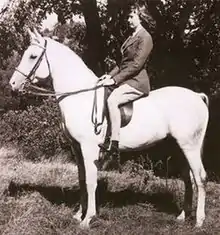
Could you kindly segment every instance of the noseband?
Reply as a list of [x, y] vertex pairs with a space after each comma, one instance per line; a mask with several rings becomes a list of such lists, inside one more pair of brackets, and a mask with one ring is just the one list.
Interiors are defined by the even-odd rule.
[[23, 72], [21, 71], [17, 68], [14, 69], [21, 74], [26, 78], [25, 81], [31, 83], [32, 83], [34, 79], [31, 80], [31, 78], [36, 72], [36, 71], [39, 67], [41, 62], [42, 62], [44, 54], [45, 56], [48, 67], [49, 73], [49, 77], [51, 74], [51, 70], [50, 66], [46, 52], [47, 46], [47, 41], [45, 38], [44, 46], [45, 47], [43, 47], [36, 43], [32, 43], [31, 45], [35, 45], [43, 49], [43, 50], [35, 65], [33, 67], [29, 74], [27, 75]]
[[33, 95], [46, 96], [53, 96], [57, 98], [58, 102], [62, 101], [65, 98], [71, 95], [74, 95], [90, 91], [95, 91], [94, 96], [92, 111], [91, 120], [94, 125], [96, 135], [97, 134], [99, 134], [98, 127], [102, 124], [104, 120], [104, 116], [103, 115], [101, 123], [98, 123], [97, 116], [97, 89], [98, 89], [104, 86], [102, 85], [98, 85], [99, 80], [96, 85], [96, 86], [75, 91], [69, 92], [52, 92], [34, 85], [33, 82], [34, 79], [31, 79], [32, 76], [35, 75], [36, 71], [40, 65], [42, 61], [44, 54], [45, 56], [48, 67], [49, 72], [49, 76], [51, 76], [51, 70], [50, 66], [46, 52], [47, 46], [47, 40], [45, 39], [44, 47], [43, 47], [38, 44], [33, 43], [30, 45], [35, 45], [43, 49], [43, 50], [35, 65], [34, 65], [32, 69], [28, 75], [21, 71], [17, 68], [14, 69], [25, 77], [25, 81], [24, 84], [25, 88], [31, 88], [37, 90], [36, 92], [34, 91], [29, 91], [29, 93]]

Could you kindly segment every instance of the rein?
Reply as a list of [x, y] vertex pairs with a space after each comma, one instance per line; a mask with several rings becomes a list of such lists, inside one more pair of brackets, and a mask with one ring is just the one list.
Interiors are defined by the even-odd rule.
[[31, 44], [34, 45], [35, 45], [43, 49], [42, 53], [41, 54], [36, 63], [28, 75], [27, 75], [23, 72], [21, 71], [17, 68], [15, 68], [15, 70], [24, 76], [29, 83], [31, 83], [32, 82], [31, 77], [35, 75], [36, 71], [40, 65], [41, 61], [42, 63], [43, 57], [45, 54], [47, 65], [48, 65], [49, 75], [50, 77], [51, 73], [51, 69], [50, 66], [46, 52], [47, 42], [47, 40], [45, 40], [44, 45], [44, 47], [41, 46], [37, 44], [33, 43]]
[[[58, 101], [59, 102], [60, 102], [65, 98], [72, 95], [76, 95], [82, 93], [92, 91], [94, 90], [95, 91], [94, 96], [92, 110], [91, 120], [94, 126], [94, 130], [96, 135], [100, 134], [101, 130], [102, 129], [98, 130], [98, 128], [103, 124], [104, 120], [104, 113], [103, 113], [101, 122], [99, 124], [97, 117], [98, 108], [97, 101], [97, 89], [98, 89], [104, 86], [102, 85], [97, 85], [93, 87], [70, 92], [54, 92], [34, 85], [30, 83], [29, 83], [27, 87], [27, 88], [31, 88], [37, 90], [36, 92], [34, 91], [27, 91], [28, 94], [36, 95], [40, 96], [49, 97], [56, 97]], [[57, 97], [58, 96], [60, 97]]]
[[103, 85], [99, 85], [89, 88], [79, 90], [70, 92], [55, 92], [48, 90], [44, 88], [39, 87], [32, 84], [27, 84], [29, 85], [25, 87], [27, 88], [31, 88], [37, 90], [35, 91], [30, 91], [32, 90], [26, 91], [26, 93], [35, 95], [48, 97], [52, 96], [54, 97], [61, 96], [57, 98], [59, 102], [65, 98], [66, 97], [72, 95], [74, 95], [90, 91], [96, 90], [102, 87], [103, 87]]
[[[51, 68], [48, 59], [46, 51], [47, 47], [47, 41], [46, 39], [44, 43], [44, 47], [43, 47], [38, 44], [32, 43], [32, 45], [35, 45], [43, 49], [43, 50], [35, 65], [34, 65], [32, 69], [28, 75], [21, 71], [17, 68], [15, 68], [15, 70], [24, 76], [26, 81], [23, 88], [27, 90], [23, 92], [26, 93], [39, 96], [50, 97], [52, 96], [57, 98], [58, 102], [60, 102], [65, 98], [69, 96], [78, 94], [90, 91], [95, 91], [94, 96], [92, 110], [91, 120], [94, 125], [94, 130], [96, 135], [97, 135], [101, 132], [101, 128], [99, 131], [98, 127], [103, 124], [104, 120], [104, 114], [102, 115], [102, 119], [100, 123], [98, 123], [97, 114], [98, 110], [97, 99], [97, 89], [98, 89], [104, 86], [102, 85], [97, 85], [93, 87], [79, 90], [70, 92], [55, 92], [33, 85], [33, 80], [31, 78], [36, 75], [35, 74], [43, 59], [44, 54], [45, 56], [48, 67], [49, 72], [49, 76], [51, 76]], [[28, 88], [34, 89], [35, 91], [28, 90]], [[99, 81], [98, 79], [97, 84]]]

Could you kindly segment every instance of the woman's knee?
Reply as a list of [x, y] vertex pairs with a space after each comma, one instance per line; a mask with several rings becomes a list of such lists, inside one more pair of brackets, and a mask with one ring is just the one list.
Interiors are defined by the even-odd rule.
[[114, 106], [118, 107], [119, 103], [119, 96], [117, 92], [114, 92], [108, 97], [107, 102], [108, 106], [110, 107]]

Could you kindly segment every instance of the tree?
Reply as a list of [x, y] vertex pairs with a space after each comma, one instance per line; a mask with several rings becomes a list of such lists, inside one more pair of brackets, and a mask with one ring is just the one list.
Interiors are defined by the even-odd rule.
[[[9, 61], [14, 63], [11, 56], [16, 52], [20, 55], [28, 43], [25, 27], [40, 26], [47, 13], [55, 12], [58, 16], [59, 23], [52, 32], [46, 31], [47, 34], [57, 35], [74, 50], [82, 56], [90, 68], [99, 75], [105, 71], [109, 71], [114, 64], [120, 60], [120, 47], [130, 32], [126, 21], [130, 8], [131, 4], [145, 5], [150, 16], [145, 26], [153, 37], [154, 47], [149, 59], [147, 67], [153, 89], [169, 85], [178, 85], [188, 87], [194, 90], [205, 92], [210, 96], [210, 126], [208, 132], [208, 151], [212, 157], [208, 162], [212, 167], [212, 161], [219, 163], [215, 156], [220, 151], [218, 137], [220, 130], [219, 118], [220, 82], [219, 78], [220, 70], [219, 62], [220, 48], [220, 15], [218, 11], [220, 8], [220, 0], [129, 0], [107, 0], [107, 5], [102, 4], [95, 0], [12, 0], [2, 13], [0, 20], [0, 63], [1, 67], [0, 74], [1, 81], [0, 96], [6, 94], [1, 90], [5, 90], [8, 79], [13, 69], [12, 65]], [[72, 14], [78, 14], [84, 16], [86, 25], [72, 23], [68, 21], [72, 18]], [[0, 99], [0, 103], [4, 103], [5, 99]], [[157, 23], [152, 24], [150, 18]], [[10, 103], [9, 98], [6, 102]]]
[[210, 1], [206, 0], [190, 1], [182, 0], [174, 1], [168, 0], [163, 3], [159, 0], [148, 0], [146, 3], [150, 12], [155, 20], [157, 27], [153, 33], [155, 45], [151, 63], [154, 68], [154, 74], [157, 80], [154, 84], [161, 86], [170, 84], [181, 85], [196, 89], [199, 89], [209, 93], [213, 91], [213, 85], [216, 87], [213, 82], [213, 79], [210, 79], [210, 74], [216, 81], [216, 76], [219, 71], [218, 67], [216, 66], [219, 62], [218, 53], [219, 55], [219, 42], [220, 30], [218, 26], [219, 18], [217, 11], [219, 8], [220, 4], [219, 0], [214, 0]]
[[85, 50], [83, 58], [91, 69], [99, 75], [112, 66], [106, 66], [106, 62], [113, 62], [120, 59], [120, 47], [122, 43], [128, 35], [129, 29], [126, 20], [130, 5], [136, 3], [140, 5], [145, 5], [149, 13], [156, 23], [156, 27], [149, 27], [149, 30], [153, 37], [154, 43], [154, 48], [148, 66], [152, 79], [153, 87], [176, 84], [208, 92], [215, 93], [219, 88], [219, 82], [217, 78], [219, 71], [219, 36], [220, 32], [218, 27], [219, 17], [217, 10], [219, 7], [219, 0], [200, 0], [196, 1], [190, 0], [168, 0], [164, 1], [158, 0], [107, 0], [108, 5], [98, 4], [96, 0], [66, 0], [62, 1], [54, 0], [30, 0], [26, 1], [22, 0], [15, 0], [10, 3], [10, 7], [4, 12], [4, 16], [0, 22], [0, 33], [1, 61], [2, 62], [15, 50], [21, 52], [25, 46], [27, 40], [24, 36], [26, 26], [39, 25], [48, 13], [54, 12], [58, 14], [58, 18], [61, 25], [64, 25], [67, 20], [72, 18], [72, 14], [80, 14], [84, 16], [86, 25], [86, 36], [83, 40], [85, 46]]
[[2, 19], [0, 22], [0, 35], [3, 35], [0, 42], [2, 51], [4, 51], [2, 58], [3, 60], [10, 56], [13, 50], [21, 51], [27, 43], [22, 43], [25, 32], [24, 28], [26, 27], [39, 26], [44, 18], [46, 17], [46, 13], [50, 13], [55, 12], [58, 16], [58, 20], [61, 24], [65, 24], [67, 20], [72, 18], [72, 15], [76, 13], [85, 15], [84, 16], [87, 28], [86, 33], [86, 41], [88, 45], [88, 49], [87, 54], [85, 60], [88, 63], [89, 67], [99, 74], [103, 73], [104, 65], [104, 54], [101, 29], [101, 25], [99, 20], [98, 11], [96, 0], [91, 0], [87, 1], [83, 0], [80, 1], [68, 0], [59, 1], [55, 0], [45, 1], [47, 0], [27, 0], [29, 1], [21, 0], [14, 0], [9, 3], [6, 11], [2, 15]]

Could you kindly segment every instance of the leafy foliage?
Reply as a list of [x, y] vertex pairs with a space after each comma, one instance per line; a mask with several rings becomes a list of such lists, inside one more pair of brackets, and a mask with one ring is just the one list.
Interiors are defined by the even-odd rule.
[[216, 77], [219, 70], [215, 63], [219, 60], [218, 56], [219, 52], [219, 46], [217, 46], [220, 31], [216, 24], [219, 20], [219, 14], [216, 13], [219, 6], [219, 1], [209, 1], [205, 0], [195, 1], [186, 1], [182, 0], [176, 1], [166, 1], [163, 3], [160, 1], [151, 1], [147, 1], [149, 10], [155, 20], [157, 26], [152, 34], [154, 37], [154, 51], [152, 55], [152, 59], [151, 64], [153, 68], [156, 81], [155, 82], [155, 86], [172, 85], [183, 85], [195, 89], [202, 90], [208, 93], [213, 93], [216, 85], [211, 78]]
[[[67, 20], [72, 18], [72, 14], [79, 14], [84, 15], [86, 25], [86, 29], [80, 26], [80, 30], [83, 28], [84, 36], [77, 41], [83, 42], [83, 58], [96, 73], [105, 72], [109, 71], [114, 64], [120, 59], [120, 47], [122, 43], [129, 34], [129, 29], [126, 21], [129, 10], [129, 5], [134, 4], [145, 5], [148, 12], [156, 23], [156, 27], [151, 27], [151, 23], [149, 19], [146, 26], [154, 38], [154, 47], [148, 67], [151, 74], [153, 87], [158, 87], [166, 85], [182, 85], [195, 89], [204, 91], [210, 94], [217, 94], [219, 89], [218, 72], [219, 74], [219, 44], [220, 30], [218, 26], [219, 18], [218, 10], [220, 5], [219, 0], [205, 0], [191, 1], [183, 0], [173, 1], [169, 0], [165, 1], [157, 0], [131, 0], [121, 1], [109, 0], [107, 5], [101, 3], [97, 4], [95, 0], [88, 2], [83, 0], [79, 1], [71, 0], [60, 1], [54, 0], [47, 1], [19, 0], [14, 0], [14, 6], [13, 3], [3, 16], [0, 22], [0, 44], [2, 48], [1, 53], [1, 64], [7, 58], [13, 54], [16, 49], [20, 54], [27, 44], [27, 39], [25, 36], [25, 27], [30, 26], [39, 26], [48, 13], [54, 12], [58, 14], [59, 27], [63, 28]], [[78, 50], [77, 46], [72, 46], [76, 43], [75, 32], [68, 29], [67, 33], [63, 29], [63, 38], [67, 37], [70, 40], [71, 48]], [[95, 16], [94, 20], [89, 18], [90, 15]], [[66, 35], [71, 31], [70, 37]]]
[[25, 157], [34, 160], [39, 160], [43, 156], [47, 157], [59, 152], [63, 149], [68, 149], [68, 145], [62, 133], [60, 126], [60, 115], [58, 107], [56, 103], [50, 100], [45, 100], [43, 104], [38, 107], [28, 106], [27, 110], [21, 111], [23, 110], [12, 111], [12, 110], [2, 115], [0, 122], [1, 123], [0, 136], [0, 140], [1, 146], [13, 145], [18, 146], [22, 149]]
[[[218, 12], [220, 5], [220, 0], [165, 0], [108, 0], [106, 5], [94, 0], [89, 1], [83, 0], [66, 0], [62, 1], [54, 0], [25, 0], [12, 0], [0, 20], [0, 63], [1, 67], [0, 74], [0, 106], [6, 109], [24, 109], [24, 115], [21, 110], [17, 115], [25, 119], [28, 111], [33, 114], [27, 122], [33, 122], [35, 114], [40, 115], [37, 107], [30, 111], [27, 105], [42, 104], [41, 99], [17, 98], [11, 97], [8, 86], [8, 81], [19, 58], [28, 43], [25, 27], [40, 26], [47, 13], [57, 13], [59, 22], [54, 30], [46, 32], [52, 36], [56, 35], [61, 42], [68, 45], [81, 56], [90, 68], [98, 74], [109, 71], [120, 59], [120, 46], [130, 32], [127, 23], [127, 18], [130, 3], [146, 7], [147, 13], [151, 16], [144, 25], [153, 37], [154, 47], [147, 66], [153, 89], [169, 85], [180, 85], [198, 91], [206, 92], [210, 98], [210, 122], [207, 139], [208, 145], [206, 152], [209, 159], [207, 163], [208, 167], [216, 172], [218, 171], [212, 162], [219, 162], [217, 155], [220, 151], [218, 142], [220, 125], [219, 118], [220, 83], [219, 79], [220, 29], [219, 24], [220, 16]], [[10, 127], [9, 123], [13, 122], [13, 117], [15, 110], [3, 115], [5, 130]], [[83, 15], [85, 19], [85, 24], [66, 21], [72, 18], [73, 13]], [[43, 115], [53, 118], [54, 113], [43, 111]], [[51, 135], [52, 147], [60, 148], [54, 141]], [[2, 132], [6, 140], [10, 137]], [[16, 122], [19, 127], [21, 122]], [[40, 120], [44, 116], [39, 116]]]
[[84, 57], [84, 53], [87, 47], [86, 43], [84, 42], [85, 40], [86, 29], [84, 24], [80, 22], [75, 22], [72, 20], [69, 22], [64, 23], [66, 24], [57, 23], [53, 30], [51, 31], [52, 35], [57, 36], [58, 40], [62, 43], [66, 44], [75, 52], [79, 55], [79, 56]]

